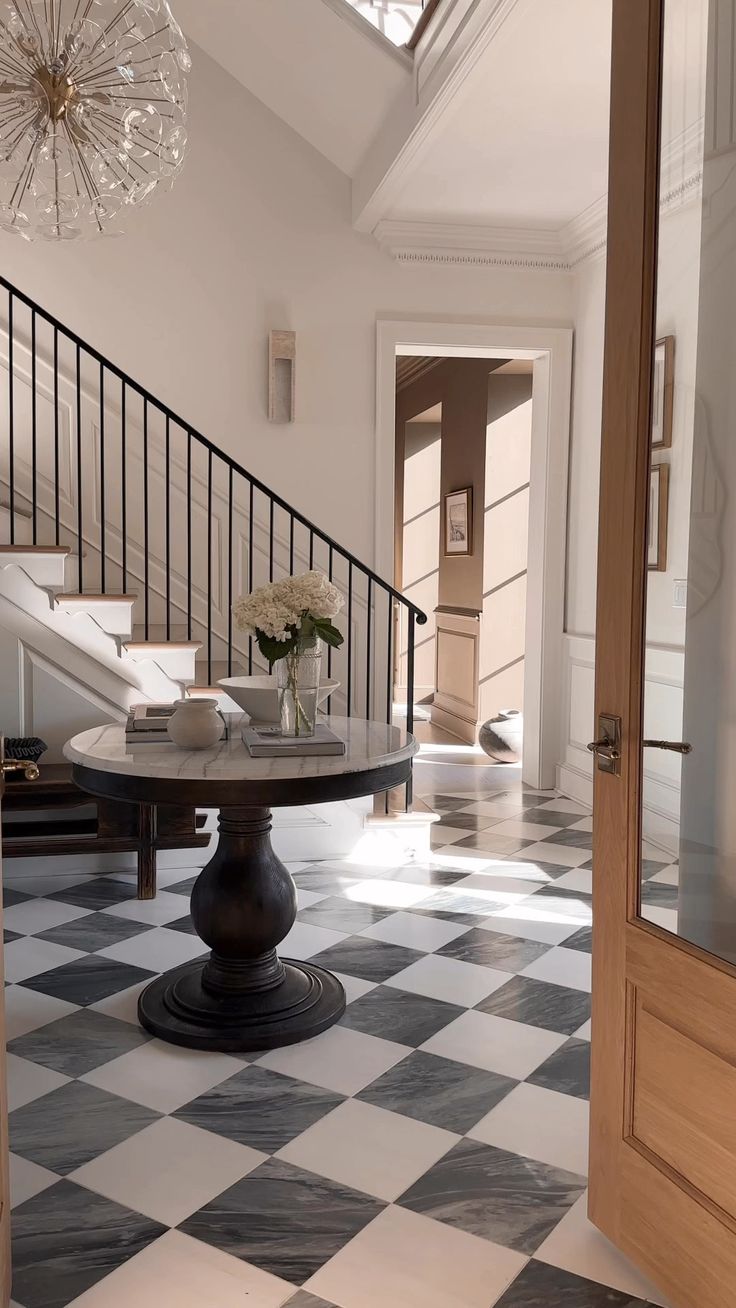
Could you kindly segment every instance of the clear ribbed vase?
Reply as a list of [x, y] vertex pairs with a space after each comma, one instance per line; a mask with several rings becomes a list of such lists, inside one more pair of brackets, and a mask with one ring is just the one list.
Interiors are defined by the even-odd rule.
[[278, 661], [276, 666], [282, 736], [311, 738], [315, 730], [321, 670], [321, 643], [315, 639], [300, 645], [297, 649]]

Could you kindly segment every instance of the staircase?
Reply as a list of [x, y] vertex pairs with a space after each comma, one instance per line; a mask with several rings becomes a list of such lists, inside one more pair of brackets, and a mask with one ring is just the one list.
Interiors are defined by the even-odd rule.
[[[345, 595], [343, 648], [327, 653], [327, 673], [341, 682], [328, 707], [334, 713], [392, 721], [395, 663], [401, 656], [408, 688], [407, 727], [412, 730], [415, 630], [427, 617], [378, 575], [102, 355], [11, 284], [0, 277], [0, 661], [10, 657], [3, 643], [12, 635], [34, 669], [70, 691], [75, 704], [89, 702], [94, 717], [122, 718], [132, 702], [170, 700], [186, 694], [214, 693], [233, 709], [217, 682], [223, 676], [264, 672], [253, 642], [233, 628], [233, 600], [263, 583], [313, 567], [323, 570]], [[52, 734], [28, 700], [21, 673], [19, 721], [15, 731], [0, 697], [1, 727], [9, 734]], [[45, 699], [54, 699], [44, 680]]]

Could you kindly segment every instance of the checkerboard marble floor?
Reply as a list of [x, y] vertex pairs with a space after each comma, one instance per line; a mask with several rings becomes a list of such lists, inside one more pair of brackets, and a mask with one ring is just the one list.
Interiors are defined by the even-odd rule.
[[139, 903], [130, 875], [52, 877], [6, 882], [5, 923], [14, 1236], [14, 1300], [23, 1308], [243, 1308], [568, 1308], [629, 1308], [664, 1301], [585, 1219], [590, 1025], [591, 820], [575, 803], [522, 788], [507, 772], [488, 782], [489, 768], [470, 790], [429, 795], [440, 814], [431, 859], [395, 868], [350, 861], [291, 866], [300, 894], [299, 917], [282, 953], [320, 962], [340, 975], [350, 1000], [344, 1020], [315, 1041], [258, 1056], [209, 1055], [180, 1050], [148, 1037], [136, 1024], [136, 997], [151, 977], [202, 952], [188, 913], [192, 873], [168, 871], [154, 903]]

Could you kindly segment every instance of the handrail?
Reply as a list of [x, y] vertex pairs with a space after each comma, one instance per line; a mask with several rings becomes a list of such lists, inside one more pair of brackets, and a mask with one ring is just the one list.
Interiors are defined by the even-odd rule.
[[182, 418], [173, 410], [145, 387], [104, 356], [101, 352], [0, 275], [0, 285], [11, 295], [41, 317], [51, 326], [65, 335], [69, 340], [143, 398], [153, 404], [169, 421], [174, 423], [230, 468], [270, 499], [329, 547], [337, 549], [341, 556], [377, 584], [397, 602], [413, 613], [418, 625], [427, 624], [427, 615], [354, 554], [341, 545], [264, 483]]
[[410, 51], [414, 51], [427, 28], [431, 22], [435, 13], [442, 1], [443, 0], [426, 0], [426, 2], [412, 34], [406, 44], [406, 49]]

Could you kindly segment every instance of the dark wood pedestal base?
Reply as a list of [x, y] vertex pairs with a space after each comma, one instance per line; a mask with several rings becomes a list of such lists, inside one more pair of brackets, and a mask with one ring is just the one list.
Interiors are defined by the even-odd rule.
[[223, 808], [220, 813], [218, 850], [195, 884], [190, 908], [197, 933], [212, 952], [208, 959], [191, 962], [157, 979], [141, 995], [138, 1014], [144, 1028], [165, 1041], [185, 1047], [230, 1052], [270, 1049], [307, 1040], [333, 1025], [346, 1010], [343, 987], [330, 973], [310, 964], [280, 959], [276, 949], [293, 925], [297, 910], [296, 888], [290, 874], [273, 851], [270, 840], [271, 816], [269, 808]]

